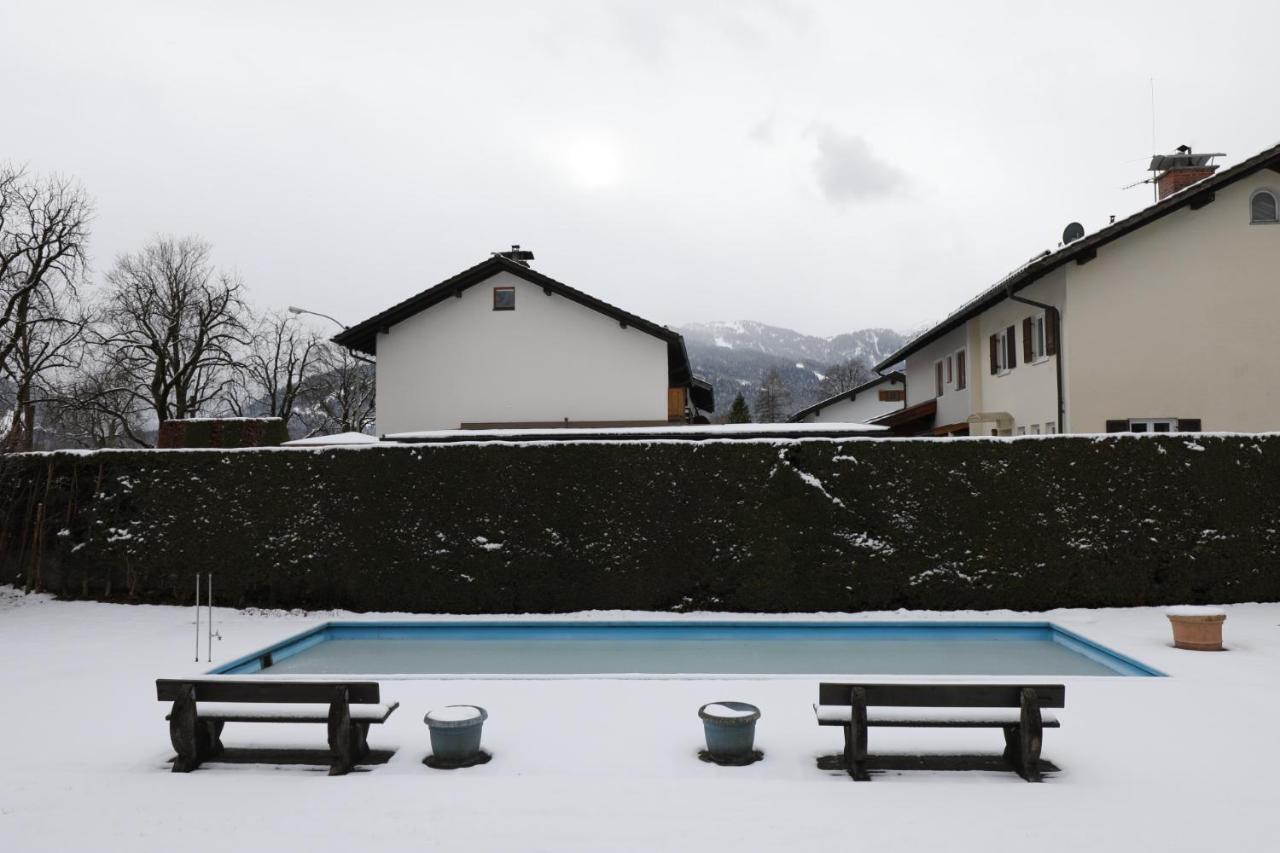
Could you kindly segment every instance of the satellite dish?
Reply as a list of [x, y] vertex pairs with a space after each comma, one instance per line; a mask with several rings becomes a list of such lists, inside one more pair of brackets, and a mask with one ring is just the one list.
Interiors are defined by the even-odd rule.
[[1062, 235], [1062, 241], [1063, 245], [1067, 245], [1084, 237], [1085, 231], [1081, 224], [1077, 222], [1071, 222], [1065, 228]]

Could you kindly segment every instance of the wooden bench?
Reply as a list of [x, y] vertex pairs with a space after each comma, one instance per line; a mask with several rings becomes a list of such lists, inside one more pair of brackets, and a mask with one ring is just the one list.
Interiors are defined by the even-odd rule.
[[157, 700], [174, 702], [167, 718], [172, 744], [177, 753], [173, 772], [188, 772], [222, 752], [221, 731], [226, 722], [283, 723], [327, 723], [328, 741], [331, 754], [330, 775], [344, 775], [369, 754], [367, 736], [369, 725], [384, 723], [399, 703], [381, 704], [377, 682], [317, 682], [219, 679], [197, 680], [157, 679]]
[[1005, 740], [1004, 758], [1028, 781], [1038, 781], [1043, 729], [1060, 727], [1057, 718], [1041, 709], [1065, 707], [1065, 685], [911, 684], [860, 684], [820, 683], [818, 704], [813, 707], [820, 726], [843, 726], [845, 739], [844, 758], [848, 773], [856, 781], [867, 781], [867, 729], [874, 727], [1002, 728]]

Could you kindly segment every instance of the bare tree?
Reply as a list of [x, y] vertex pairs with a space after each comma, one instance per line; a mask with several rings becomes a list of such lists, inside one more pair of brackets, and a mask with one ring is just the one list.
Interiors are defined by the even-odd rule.
[[233, 380], [237, 350], [247, 343], [241, 281], [214, 269], [209, 259], [210, 245], [197, 239], [159, 237], [138, 252], [121, 256], [107, 276], [108, 291], [102, 305], [103, 319], [96, 341], [103, 356], [116, 366], [109, 372], [122, 377], [130, 394], [157, 422], [199, 416], [221, 405]]
[[823, 399], [835, 396], [855, 388], [874, 378], [874, 373], [866, 362], [859, 358], [853, 358], [842, 363], [831, 366], [818, 386]]
[[258, 319], [253, 326], [250, 342], [238, 362], [239, 381], [229, 388], [226, 405], [237, 415], [261, 415], [279, 417], [288, 422], [294, 417], [296, 405], [314, 377], [323, 353], [323, 345], [318, 335], [292, 315], [273, 311]]
[[774, 423], [784, 421], [789, 415], [791, 396], [776, 367], [769, 369], [763, 378], [761, 386], [757, 391], [752, 409], [757, 423]]
[[29, 177], [23, 169], [0, 165], [0, 372], [13, 386], [13, 419], [6, 429], [5, 445], [20, 449], [31, 448], [35, 421], [33, 389], [47, 374], [61, 365], [62, 352], [84, 328], [74, 320], [77, 289], [86, 269], [86, 252], [91, 206], [83, 190], [71, 180], [59, 177], [40, 179]]
[[76, 366], [83, 349], [84, 332], [90, 321], [72, 289], [61, 284], [35, 290], [16, 328], [18, 335], [7, 361], [0, 363], [0, 378], [7, 380], [12, 390], [13, 417], [4, 445], [17, 450], [28, 450], [35, 447], [37, 406], [47, 408], [60, 395], [57, 386], [60, 377]]
[[90, 353], [64, 384], [55, 389], [45, 409], [45, 427], [62, 443], [89, 448], [146, 446], [149, 442], [145, 429], [148, 411], [132, 389], [131, 379], [120, 366], [106, 359], [94, 359]]
[[328, 341], [320, 344], [316, 373], [297, 402], [296, 413], [311, 434], [321, 434], [345, 432], [365, 432], [373, 427], [375, 415], [375, 377], [372, 362]]

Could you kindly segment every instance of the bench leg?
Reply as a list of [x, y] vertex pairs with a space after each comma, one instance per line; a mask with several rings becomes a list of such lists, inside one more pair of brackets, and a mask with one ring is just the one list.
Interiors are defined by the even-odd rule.
[[845, 738], [845, 759], [847, 772], [854, 781], [868, 781], [870, 778], [866, 767], [868, 728], [865, 690], [861, 687], [854, 687], [851, 691], [850, 701], [851, 711], [851, 719], [849, 724], [844, 726]]
[[1015, 725], [1010, 725], [1003, 728], [1005, 743], [1003, 758], [1016, 771], [1021, 771], [1020, 743], [1019, 726]]
[[870, 777], [866, 768], [866, 743], [864, 730], [860, 745], [855, 725], [850, 724], [842, 727], [844, 734], [844, 760], [847, 773], [854, 781], [868, 781]]
[[1021, 699], [1021, 721], [1018, 727], [1019, 752], [1021, 774], [1026, 781], [1031, 782], [1041, 781], [1038, 765], [1041, 752], [1043, 731], [1042, 716], [1038, 699], [1033, 688], [1023, 688]]
[[206, 737], [207, 747], [206, 758], [216, 757], [223, 752], [224, 746], [220, 738], [224, 725], [224, 721], [208, 721], [204, 723], [206, 730]]
[[367, 738], [370, 724], [366, 722], [355, 724], [353, 733], [356, 739], [355, 748], [355, 754], [357, 762], [361, 761], [369, 755], [370, 749], [367, 742]]
[[344, 694], [341, 700], [331, 702], [328, 720], [328, 739], [331, 755], [330, 776], [344, 775], [350, 771], [358, 759], [357, 745], [359, 736], [356, 732], [358, 728], [351, 720], [349, 705]]
[[188, 686], [186, 691], [174, 701], [170, 715], [169, 726], [171, 743], [177, 755], [173, 763], [172, 772], [189, 772], [197, 768], [208, 754], [208, 732], [205, 724], [197, 719], [193, 687]]

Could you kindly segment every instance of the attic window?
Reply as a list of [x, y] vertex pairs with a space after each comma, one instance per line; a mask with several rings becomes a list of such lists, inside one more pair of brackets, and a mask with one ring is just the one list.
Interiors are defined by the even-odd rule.
[[1252, 195], [1250, 204], [1251, 218], [1251, 223], [1275, 223], [1280, 221], [1280, 207], [1277, 200], [1277, 195], [1272, 191], [1263, 189], [1257, 191]]
[[493, 290], [493, 310], [498, 311], [515, 309], [515, 287], [495, 287]]

